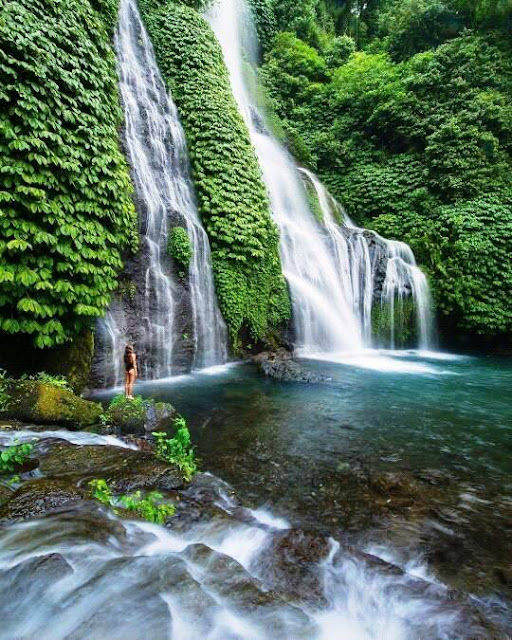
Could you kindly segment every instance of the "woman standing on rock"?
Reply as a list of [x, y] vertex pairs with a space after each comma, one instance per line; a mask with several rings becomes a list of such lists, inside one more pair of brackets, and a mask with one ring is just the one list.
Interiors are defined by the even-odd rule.
[[124, 357], [125, 371], [125, 396], [128, 398], [133, 398], [133, 389], [137, 376], [137, 367], [136, 356], [133, 345], [128, 344], [125, 349]]

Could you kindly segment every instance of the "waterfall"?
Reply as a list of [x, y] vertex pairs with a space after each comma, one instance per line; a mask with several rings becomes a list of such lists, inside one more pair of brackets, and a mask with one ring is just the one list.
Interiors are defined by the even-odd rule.
[[[324, 186], [312, 172], [303, 168], [299, 169], [313, 187], [323, 215], [323, 223], [331, 239], [334, 254], [338, 263], [338, 271], [351, 298], [354, 312], [358, 320], [366, 346], [388, 346], [393, 350], [396, 346], [396, 316], [400, 317], [405, 302], [408, 298], [413, 301], [418, 347], [427, 350], [434, 345], [433, 319], [431, 309], [431, 297], [426, 277], [417, 265], [411, 248], [404, 242], [386, 239], [375, 232], [360, 228], [355, 225], [338, 202], [329, 193]], [[375, 344], [379, 337], [372, 335], [372, 314], [376, 304], [386, 316], [389, 327], [389, 341], [385, 344]], [[377, 273], [382, 264], [385, 271], [384, 279], [379, 288]]]
[[[343, 213], [315, 176], [302, 170], [315, 189], [324, 217], [323, 225], [312, 214], [300, 172], [290, 155], [264, 125], [265, 119], [258, 106], [258, 100], [252, 89], [256, 84], [247, 80], [247, 63], [256, 66], [257, 38], [250, 8], [245, 0], [220, 0], [207, 12], [207, 18], [220, 44], [229, 73], [234, 96], [248, 128], [270, 198], [272, 213], [280, 233], [280, 252], [283, 270], [291, 291], [298, 351], [303, 355], [321, 352], [357, 351], [376, 342], [371, 325], [377, 298], [382, 317], [388, 316], [389, 335], [384, 346], [395, 347], [396, 339], [395, 315], [403, 308], [406, 297], [415, 302], [420, 348], [428, 348], [431, 344], [431, 322], [428, 286], [425, 277], [416, 265], [412, 252], [404, 243], [385, 240], [373, 232], [357, 228]], [[332, 211], [339, 214], [343, 224], [338, 224]], [[379, 282], [384, 267], [385, 273]]]
[[[306, 194], [300, 176], [290, 155], [262, 126], [263, 119], [245, 81], [243, 63], [243, 38], [247, 33], [244, 28], [251, 26], [250, 11], [243, 0], [222, 0], [211, 9], [207, 17], [221, 45], [230, 75], [233, 92], [250, 133], [270, 199], [273, 216], [280, 233], [280, 253], [284, 274], [289, 284], [292, 297], [294, 320], [298, 349], [304, 353], [338, 351], [362, 347], [361, 333], [352, 310], [351, 303], [337, 273], [337, 264], [331, 253], [328, 240], [311, 215]], [[255, 34], [250, 34], [255, 45]]]
[[[140, 291], [136, 293], [135, 309], [127, 314], [119, 300], [114, 302], [99, 330], [109, 354], [110, 380], [119, 384], [122, 371], [120, 360], [125, 343], [135, 340], [137, 352], [142, 353], [140, 370], [143, 377], [156, 378], [171, 376], [175, 373], [177, 359], [188, 360], [186, 368], [201, 368], [225, 362], [227, 358], [227, 331], [216, 301], [208, 237], [200, 222], [189, 172], [186, 142], [175, 105], [166, 90], [156, 62], [152, 46], [141, 19], [135, 0], [121, 0], [118, 28], [115, 37], [120, 90], [125, 119], [125, 145], [135, 188], [135, 200], [141, 219], [141, 248], [134, 276]], [[171, 261], [167, 254], [167, 244], [171, 226], [180, 226], [186, 229], [192, 248], [192, 255], [187, 273], [172, 276]], [[185, 314], [190, 316], [191, 336], [178, 318]], [[181, 343], [186, 343], [191, 355], [180, 353]]]

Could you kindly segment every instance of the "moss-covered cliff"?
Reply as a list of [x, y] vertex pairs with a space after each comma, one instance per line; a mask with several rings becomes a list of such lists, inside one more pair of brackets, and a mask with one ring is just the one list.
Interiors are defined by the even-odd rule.
[[122, 264], [121, 250], [136, 243], [136, 219], [131, 197], [132, 189], [127, 165], [119, 147], [118, 134], [122, 116], [117, 93], [117, 74], [111, 40], [117, 12], [118, 0], [3, 0], [0, 19], [0, 338], [10, 334], [30, 335], [37, 347], [50, 347], [71, 340], [106, 310]]
[[208, 24], [194, 8], [172, 1], [140, 0], [139, 5], [156, 53], [161, 72], [176, 101], [186, 133], [200, 213], [211, 243], [213, 266], [220, 307], [228, 324], [233, 345], [236, 349], [269, 337], [270, 332], [290, 317], [290, 303], [279, 260], [277, 230], [271, 218], [268, 199], [248, 133], [232, 95], [220, 48]]

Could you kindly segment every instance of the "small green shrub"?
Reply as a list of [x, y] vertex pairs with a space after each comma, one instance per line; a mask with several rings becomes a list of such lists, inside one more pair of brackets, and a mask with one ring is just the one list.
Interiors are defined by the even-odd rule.
[[161, 493], [154, 491], [143, 496], [140, 490], [133, 493], [114, 496], [111, 489], [105, 479], [96, 479], [89, 482], [92, 497], [107, 506], [114, 507], [114, 513], [120, 508], [137, 514], [149, 522], [157, 524], [163, 524], [168, 517], [174, 515], [175, 511], [174, 505], [159, 503], [164, 498]]
[[117, 289], [117, 293], [126, 301], [130, 303], [134, 302], [137, 292], [137, 288], [135, 283], [125, 278], [121, 280], [119, 284]]
[[179, 417], [174, 420], [174, 425], [177, 429], [175, 436], [169, 439], [164, 432], [152, 432], [156, 442], [156, 455], [164, 461], [177, 465], [182, 473], [185, 480], [189, 481], [198, 469], [194, 451], [191, 444], [190, 432], [189, 432], [186, 421], [183, 417]]
[[52, 375], [43, 371], [33, 375], [29, 375], [25, 374], [21, 376], [21, 380], [34, 380], [57, 387], [58, 388], [67, 390], [72, 391], [71, 387], [68, 382], [65, 376], [61, 375]]
[[173, 227], [169, 235], [167, 248], [169, 256], [175, 260], [179, 264], [185, 268], [188, 268], [191, 259], [193, 255], [193, 249], [186, 229], [182, 227]]
[[148, 401], [141, 396], [136, 396], [132, 398], [128, 398], [120, 393], [112, 399], [109, 405], [109, 409], [114, 409], [123, 406], [127, 411], [135, 414], [139, 412], [143, 409], [146, 409], [148, 405]]
[[4, 475], [12, 473], [17, 469], [15, 468], [22, 466], [28, 458], [33, 448], [33, 444], [29, 443], [25, 443], [21, 444], [14, 444], [0, 453], [0, 474]]

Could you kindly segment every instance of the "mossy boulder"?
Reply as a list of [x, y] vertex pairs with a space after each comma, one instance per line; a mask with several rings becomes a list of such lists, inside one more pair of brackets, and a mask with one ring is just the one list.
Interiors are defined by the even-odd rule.
[[112, 401], [107, 409], [106, 416], [109, 424], [121, 430], [122, 433], [127, 434], [143, 435], [147, 432], [165, 430], [171, 426], [173, 421], [177, 414], [175, 409], [170, 403], [156, 402], [138, 397], [129, 399], [123, 396], [117, 396]]
[[32, 422], [40, 424], [56, 424], [76, 429], [91, 426], [98, 423], [102, 414], [102, 409], [101, 405], [81, 398], [70, 391], [50, 384], [31, 380], [8, 380], [3, 384], [8, 397], [7, 404], [0, 416], [7, 418], [11, 418], [26, 422]]

